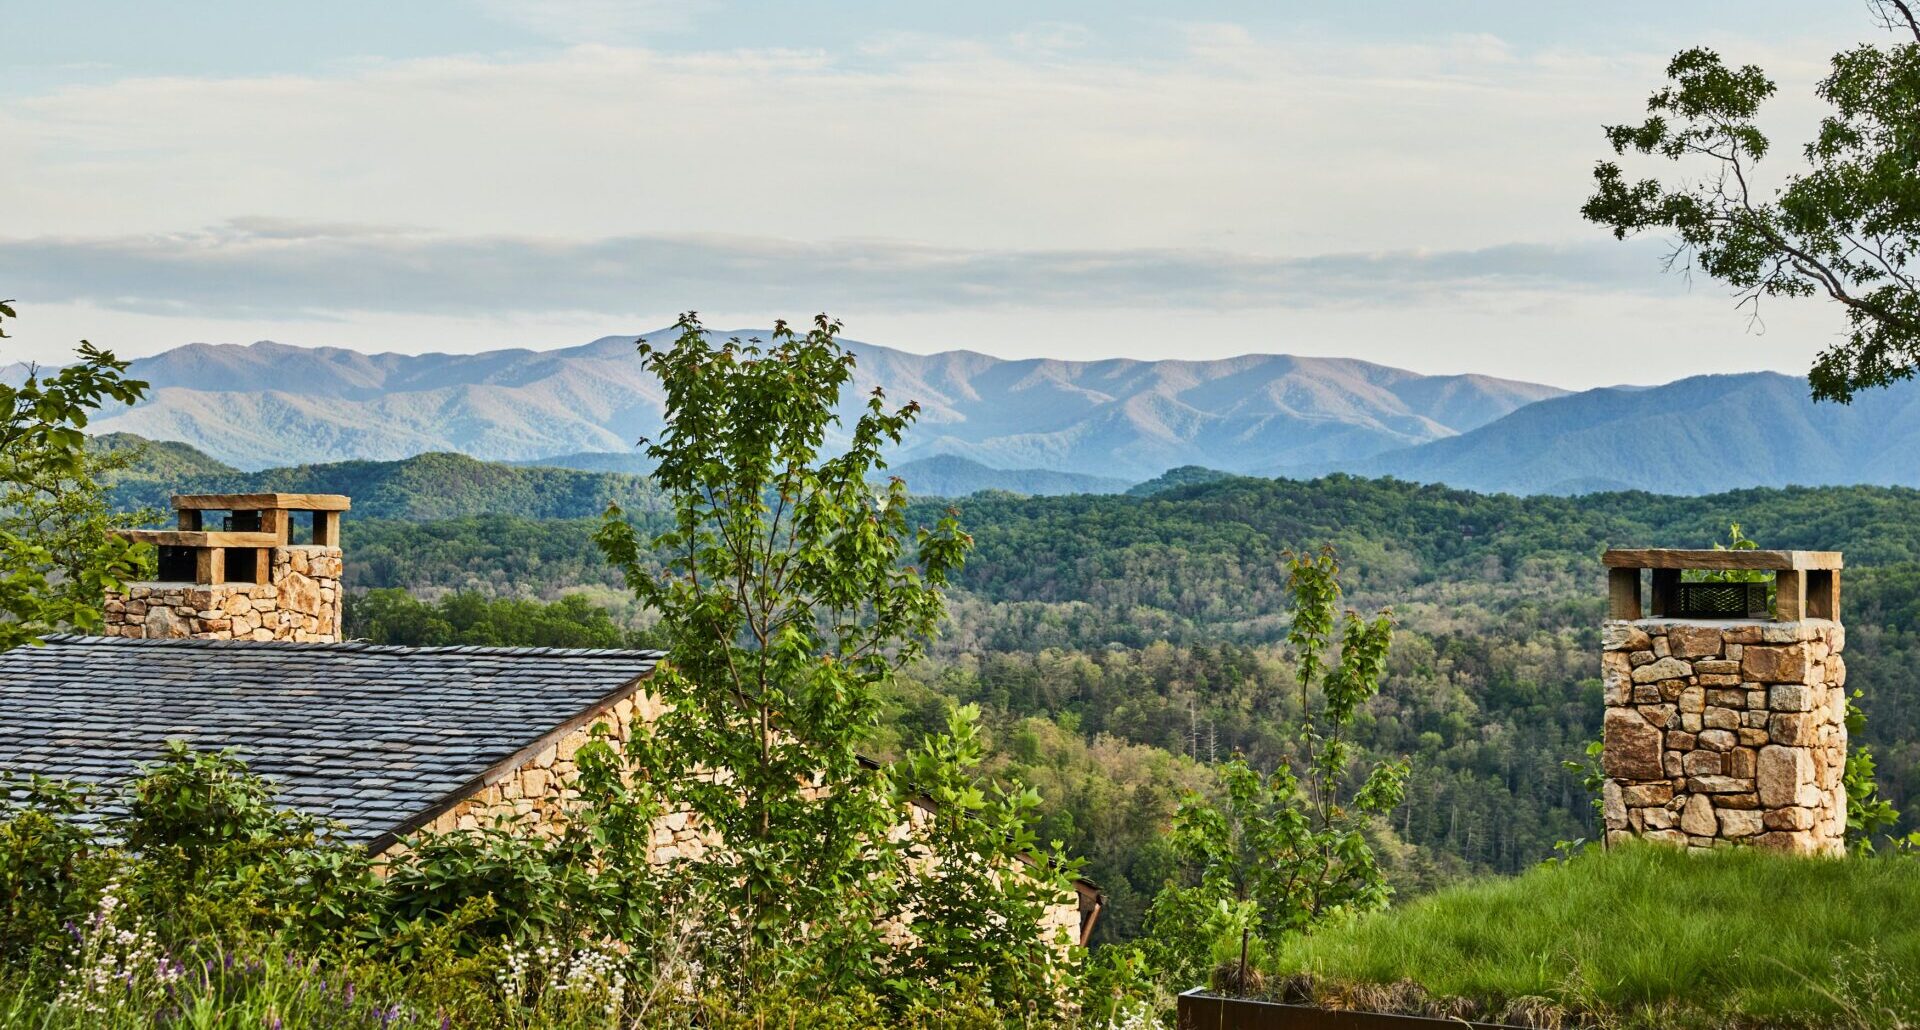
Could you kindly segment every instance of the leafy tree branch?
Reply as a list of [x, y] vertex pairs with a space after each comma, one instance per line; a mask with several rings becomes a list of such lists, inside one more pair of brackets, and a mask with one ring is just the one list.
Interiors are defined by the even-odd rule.
[[[144, 395], [146, 383], [126, 377], [129, 364], [83, 340], [75, 363], [46, 374], [32, 365], [19, 385], [0, 383], [0, 651], [31, 642], [60, 627], [87, 629], [100, 625], [103, 593], [139, 573], [144, 559], [134, 545], [111, 532], [140, 516], [110, 513], [102, 483], [106, 475], [132, 457], [91, 454], [84, 431], [91, 413], [108, 401], [132, 405]], [[10, 302], [0, 302], [0, 325], [16, 314]]]
[[1595, 190], [1581, 210], [1587, 219], [1610, 228], [1619, 240], [1660, 228], [1675, 234], [1667, 267], [1696, 267], [1733, 287], [1756, 319], [1762, 298], [1824, 296], [1847, 312], [1848, 336], [1819, 355], [1808, 377], [1815, 398], [1847, 402], [1859, 391], [1911, 378], [1920, 362], [1920, 288], [1910, 267], [1920, 235], [1920, 27], [1907, 3], [1891, 0], [1877, 5], [1884, 26], [1914, 39], [1885, 46], [1863, 45], [1837, 55], [1816, 91], [1832, 110], [1803, 149], [1806, 170], [1787, 175], [1769, 195], [1755, 175], [1772, 144], [1755, 124], [1762, 105], [1776, 93], [1776, 84], [1756, 65], [1730, 66], [1714, 51], [1699, 47], [1680, 52], [1667, 67], [1669, 83], [1650, 97], [1644, 122], [1608, 126], [1605, 133], [1616, 157], [1633, 152], [1665, 159], [1697, 175], [1670, 185], [1652, 177], [1632, 181], [1619, 163], [1605, 159], [1594, 168]]

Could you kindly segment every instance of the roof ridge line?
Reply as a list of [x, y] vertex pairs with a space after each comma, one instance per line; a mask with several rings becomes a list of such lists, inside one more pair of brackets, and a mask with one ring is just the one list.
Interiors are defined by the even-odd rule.
[[666, 657], [666, 652], [654, 649], [462, 645], [415, 646], [377, 643], [361, 640], [337, 641], [265, 641], [198, 638], [134, 638], [62, 633], [43, 636], [42, 643], [60, 644], [196, 648], [212, 650], [250, 648], [384, 654], [448, 654], [513, 657], [584, 657], [659, 660]]

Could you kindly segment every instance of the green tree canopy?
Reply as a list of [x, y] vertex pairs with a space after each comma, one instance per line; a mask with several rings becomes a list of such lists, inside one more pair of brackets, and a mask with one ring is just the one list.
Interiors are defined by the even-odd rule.
[[[646, 447], [670, 513], [644, 552], [636, 528], [617, 507], [610, 509], [595, 539], [659, 621], [655, 634], [670, 656], [648, 683], [665, 708], [650, 725], [637, 725], [630, 754], [669, 812], [686, 812], [710, 835], [689, 863], [693, 918], [725, 946], [713, 971], [733, 989], [755, 991], [786, 982], [832, 993], [859, 991], [921, 1005], [958, 980], [986, 986], [1000, 1002], [1058, 1003], [1045, 948], [1020, 952], [1039, 964], [1016, 969], [981, 942], [1039, 941], [1045, 899], [1065, 900], [1057, 861], [1035, 866], [1037, 878], [1000, 875], [1034, 846], [1035, 797], [986, 787], [974, 770], [983, 755], [968, 709], [896, 771], [866, 761], [858, 750], [881, 722], [883, 686], [916, 658], [947, 612], [941, 591], [972, 543], [949, 512], [916, 529], [909, 522], [905, 484], [896, 478], [876, 487], [885, 449], [897, 445], [918, 412], [915, 403], [893, 409], [876, 389], [848, 426], [836, 415], [855, 360], [836, 340], [840, 325], [822, 316], [804, 333], [777, 322], [769, 341], [717, 340], [689, 313], [670, 347], [640, 351], [666, 392], [666, 429]], [[903, 950], [886, 927], [908, 912], [939, 922]], [[935, 798], [942, 814], [929, 824], [902, 832], [906, 798]]]
[[488, 598], [475, 591], [458, 591], [433, 602], [422, 601], [400, 588], [379, 588], [349, 597], [345, 621], [346, 635], [380, 644], [415, 646], [471, 645], [505, 647], [612, 648], [644, 645], [644, 634], [622, 630], [606, 610], [576, 592], [549, 603], [523, 598]]
[[1363, 831], [1369, 818], [1389, 813], [1401, 803], [1410, 767], [1406, 761], [1379, 760], [1355, 788], [1351, 767], [1361, 755], [1351, 735], [1362, 706], [1379, 692], [1393, 636], [1389, 611], [1365, 618], [1350, 610], [1339, 619], [1339, 565], [1332, 551], [1288, 558], [1289, 631], [1300, 714], [1293, 759], [1264, 774], [1237, 754], [1220, 768], [1224, 797], [1217, 803], [1197, 795], [1185, 799], [1175, 817], [1172, 841], [1191, 867], [1193, 883], [1169, 882], [1156, 899], [1148, 918], [1147, 956], [1162, 973], [1190, 982], [1204, 974], [1206, 961], [1222, 946], [1254, 936], [1268, 943], [1330, 918], [1385, 906], [1391, 892]]
[[[114, 528], [132, 523], [134, 516], [109, 514], [103, 491], [104, 474], [117, 459], [89, 454], [83, 431], [91, 412], [110, 400], [131, 405], [143, 396], [147, 383], [125, 377], [129, 364], [83, 340], [75, 363], [45, 374], [31, 366], [20, 384], [0, 383], [0, 651], [31, 642], [58, 627], [93, 628], [101, 622], [100, 602], [104, 591], [139, 573], [142, 558], [132, 543], [111, 533]], [[0, 324], [16, 315], [9, 302], [0, 302]]]
[[1734, 287], [1755, 312], [1762, 297], [1826, 296], [1844, 307], [1851, 328], [1846, 338], [1821, 354], [1809, 374], [1814, 397], [1847, 402], [1857, 391], [1911, 378], [1920, 362], [1920, 290], [1910, 266], [1920, 241], [1920, 22], [1903, 0], [1884, 0], [1876, 6], [1898, 40], [1888, 45], [1862, 45], [1836, 55], [1816, 92], [1832, 108], [1803, 152], [1808, 168], [1780, 179], [1777, 191], [1766, 188], [1757, 168], [1772, 146], [1755, 121], [1777, 87], [1757, 65], [1730, 66], [1714, 51], [1700, 47], [1683, 51], [1668, 65], [1669, 84], [1651, 96], [1645, 121], [1605, 129], [1614, 152], [1655, 155], [1680, 165], [1686, 177], [1670, 185], [1652, 177], [1634, 182], [1616, 161], [1601, 161], [1595, 170], [1596, 190], [1582, 209], [1587, 219], [1611, 228], [1618, 239], [1661, 228], [1677, 236], [1668, 265], [1694, 266]]

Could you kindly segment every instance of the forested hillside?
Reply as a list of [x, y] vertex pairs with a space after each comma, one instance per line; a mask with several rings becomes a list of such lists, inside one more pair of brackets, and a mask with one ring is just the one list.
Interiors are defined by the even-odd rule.
[[552, 467], [524, 467], [481, 461], [455, 453], [427, 453], [397, 461], [347, 461], [244, 472], [225, 465], [186, 444], [151, 442], [125, 433], [97, 437], [92, 446], [105, 451], [144, 448], [140, 463], [117, 477], [109, 493], [116, 508], [167, 508], [169, 495], [180, 493], [303, 492], [346, 494], [352, 498], [356, 517], [432, 520], [484, 513], [498, 513], [539, 519], [588, 517], [616, 502], [627, 509], [646, 510], [657, 504], [657, 493], [643, 476]]
[[[1107, 493], [1124, 492], [1133, 484], [1124, 479], [1042, 469], [999, 469], [960, 456], [943, 454], [900, 462], [887, 471], [908, 481], [918, 495], [963, 496], [984, 490], [996, 489], [1025, 494]], [[545, 466], [603, 472], [646, 474], [652, 469], [647, 458], [637, 451], [621, 452], [583, 452], [510, 463], [522, 466]]]
[[1125, 492], [1133, 483], [1127, 479], [1037, 468], [1011, 469], [996, 468], [958, 455], [942, 454], [900, 462], [886, 471], [906, 481], [915, 494], [951, 497], [961, 497], [987, 490], [999, 490], [1019, 494], [1052, 495], [1081, 493], [1100, 494]]
[[[1881, 757], [1881, 785], [1914, 816], [1920, 758], [1920, 491], [1884, 488], [1750, 490], [1697, 498], [1614, 493], [1577, 498], [1489, 496], [1391, 481], [1334, 477], [1310, 482], [1232, 478], [1140, 496], [971, 497], [956, 504], [978, 544], [954, 596], [954, 621], [915, 681], [899, 686], [894, 714], [874, 749], [887, 752], [937, 724], [945, 698], [978, 701], [991, 715], [1003, 767], [1040, 787], [1049, 799], [1049, 829], [1092, 860], [1090, 872], [1114, 898], [1105, 933], [1129, 935], [1167, 867], [1157, 836], [1180, 791], [1210, 783], [1210, 763], [1238, 750], [1269, 764], [1288, 754], [1284, 726], [1294, 708], [1283, 639], [1281, 552], [1332, 543], [1341, 552], [1356, 607], [1393, 606], [1400, 624], [1386, 688], [1362, 720], [1361, 743], [1373, 753], [1410, 756], [1416, 767], [1409, 796], [1381, 832], [1398, 882], [1413, 889], [1475, 869], [1514, 871], [1551, 855], [1554, 841], [1591, 835], [1589, 795], [1564, 767], [1597, 733], [1601, 707], [1597, 654], [1605, 585], [1597, 554], [1607, 545], [1707, 546], [1735, 520], [1768, 546], [1837, 549], [1847, 552], [1848, 659]], [[552, 597], [585, 586], [600, 600], [622, 596], [589, 540], [591, 521], [493, 516], [422, 522], [355, 517], [346, 523], [351, 585]], [[915, 515], [929, 521], [950, 502], [928, 501]]]

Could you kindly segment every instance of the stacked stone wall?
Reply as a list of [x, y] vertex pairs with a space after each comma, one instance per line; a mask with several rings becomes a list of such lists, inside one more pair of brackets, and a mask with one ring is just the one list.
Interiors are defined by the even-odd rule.
[[[643, 692], [635, 692], [594, 713], [581, 725], [539, 749], [518, 766], [501, 771], [469, 797], [452, 806], [420, 829], [424, 832], [438, 833], [474, 829], [503, 821], [542, 834], [557, 832], [579, 802], [577, 752], [598, 736], [617, 749], [630, 739], [634, 718], [649, 722], [659, 714], [658, 702]], [[662, 815], [654, 829], [651, 858], [658, 864], [699, 853], [703, 846], [687, 812]]]
[[1751, 843], [1798, 853], [1837, 853], [1845, 849], [1846, 793], [1842, 782], [1846, 755], [1844, 629], [1830, 620], [1775, 622], [1645, 619], [1607, 622], [1603, 628], [1603, 677], [1605, 692], [1603, 808], [1609, 840], [1633, 836], [1701, 849], [1729, 842]]
[[304, 544], [270, 550], [268, 582], [219, 582], [210, 585], [191, 582], [133, 582], [124, 594], [109, 594], [106, 604], [106, 635], [136, 638], [199, 638], [203, 640], [300, 640], [304, 642], [340, 641], [341, 549]]
[[338, 548], [313, 545], [291, 545], [270, 549], [268, 583], [234, 582], [207, 585], [175, 582], [133, 583], [124, 594], [110, 594], [105, 603], [105, 635], [135, 638], [187, 638], [274, 641], [330, 642], [340, 640], [342, 628], [342, 551]]

